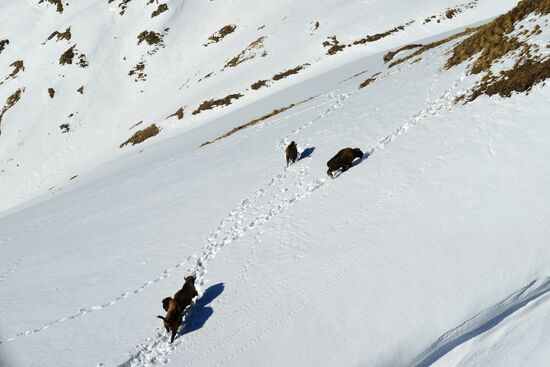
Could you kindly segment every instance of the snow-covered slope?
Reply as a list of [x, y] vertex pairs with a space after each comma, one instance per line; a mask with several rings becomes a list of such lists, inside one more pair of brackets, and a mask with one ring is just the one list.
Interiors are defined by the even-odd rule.
[[[150, 18], [158, 3], [136, 1], [73, 2], [57, 15], [54, 4], [31, 2], [2, 5], [8, 17], [2, 28], [10, 42], [0, 54], [3, 70], [21, 54], [28, 55], [24, 70], [0, 86], [2, 100], [24, 87], [20, 100], [5, 113], [1, 126], [2, 181], [0, 231], [0, 363], [7, 366], [156, 366], [261, 366], [546, 365], [548, 351], [550, 251], [548, 247], [550, 207], [549, 128], [547, 123], [549, 92], [547, 85], [548, 10], [537, 8], [520, 17], [491, 19], [512, 9], [516, 1], [439, 1], [299, 2], [277, 2], [260, 8], [252, 2], [167, 2], [169, 11]], [[162, 313], [161, 300], [179, 289], [185, 275], [196, 274], [201, 296], [189, 312], [175, 342], [171, 345], [156, 315]], [[360, 147], [366, 154], [359, 163], [333, 180], [326, 176], [326, 161], [345, 146]], [[265, 33], [266, 37], [257, 57], [222, 72], [224, 63]], [[150, 46], [136, 45], [136, 35], [145, 29], [166, 30], [164, 46], [149, 56]], [[155, 122], [162, 129], [157, 136], [133, 147], [118, 147], [137, 130]], [[90, 66], [57, 65], [60, 53], [74, 43]], [[202, 101], [242, 92], [231, 105], [191, 115]], [[294, 139], [303, 155], [295, 165], [285, 168], [284, 149]], [[213, 32], [230, 23], [237, 27], [220, 42], [203, 46]], [[143, 58], [148, 79], [135, 82], [127, 70]], [[52, 40], [41, 46], [53, 29], [62, 31], [71, 25], [71, 42]], [[57, 121], [72, 112], [80, 119], [63, 135]], [[272, 80], [273, 74], [307, 63], [311, 64], [288, 78]], [[224, 133], [265, 116], [255, 124], [216, 141]], [[522, 74], [522, 83], [512, 84], [524, 65], [538, 72]], [[253, 90], [251, 84], [266, 78], [271, 86]], [[165, 117], [186, 105], [183, 119]], [[508, 46], [500, 56], [493, 46], [492, 41]], [[327, 55], [336, 40], [345, 48]], [[488, 24], [459, 37], [466, 27]], [[28, 15], [27, 30], [17, 18]], [[56, 89], [53, 100], [47, 93], [49, 85]], [[17, 45], [21, 31], [30, 36]], [[410, 43], [425, 45], [400, 50]], [[84, 95], [75, 91], [84, 84]]]
[[[261, 4], [255, 1], [214, 1], [104, 0], [100, 1], [74, 0], [70, 2], [29, 0], [3, 3], [0, 39], [8, 41], [0, 55], [0, 109], [15, 92], [20, 91], [20, 99], [4, 115], [0, 124], [0, 209], [6, 209], [36, 196], [61, 189], [71, 177], [83, 175], [87, 170], [119, 157], [132, 148], [118, 146], [138, 130], [154, 124], [162, 130], [155, 140], [163, 140], [221, 117], [225, 121], [214, 133], [228, 130], [234, 126], [222, 116], [268, 96], [302, 80], [322, 73], [346, 62], [489, 18], [511, 8], [516, 1], [442, 1], [426, 0], [404, 5], [402, 1], [366, 2], [335, 1], [321, 2], [287, 0]], [[259, 116], [278, 108], [327, 91], [331, 85], [320, 85], [276, 99], [269, 98], [253, 109]], [[231, 104], [193, 114], [204, 101], [223, 99], [231, 94], [243, 97], [230, 99]], [[331, 46], [323, 46], [334, 34], [340, 43], [352, 46], [333, 55], [326, 55]], [[216, 42], [208, 40], [227, 26], [235, 30]], [[274, 75], [303, 66], [297, 74], [273, 81]], [[23, 68], [12, 77], [13, 63], [18, 61]], [[267, 85], [254, 91], [252, 84], [264, 80]], [[164, 3], [168, 10], [151, 17]], [[450, 19], [444, 14], [450, 9], [457, 9]], [[377, 41], [366, 42], [365, 37], [374, 35]], [[351, 44], [363, 39], [365, 43]]]

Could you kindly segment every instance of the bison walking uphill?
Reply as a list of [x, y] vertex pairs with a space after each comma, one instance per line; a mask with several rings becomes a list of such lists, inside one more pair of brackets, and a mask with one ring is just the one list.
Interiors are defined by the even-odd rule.
[[327, 173], [333, 179], [333, 172], [334, 172], [340, 169], [344, 172], [351, 167], [353, 162], [355, 158], [362, 158], [364, 154], [359, 148], [352, 148], [348, 147], [339, 151], [334, 157], [330, 159], [327, 163], [328, 168]]

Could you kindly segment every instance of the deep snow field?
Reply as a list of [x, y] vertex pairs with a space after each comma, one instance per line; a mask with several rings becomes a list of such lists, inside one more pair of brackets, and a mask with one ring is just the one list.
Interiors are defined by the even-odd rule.
[[[168, 10], [151, 18], [163, 0], [70, 1], [29, 0], [0, 3], [0, 46], [0, 93], [0, 366], [547, 366], [550, 359], [550, 173], [548, 60], [550, 52], [550, 0], [315, 1], [166, 1]], [[199, 293], [172, 345], [157, 315], [165, 315], [160, 300], [177, 292], [188, 274], [196, 274]], [[493, 33], [483, 40], [505, 45], [503, 54], [476, 52], [449, 67], [448, 62], [467, 38], [495, 28], [506, 33], [495, 42]], [[525, 66], [539, 79], [506, 95], [483, 90], [477, 98], [469, 98], [485, 79], [506, 89], [517, 73], [499, 79], [499, 73]], [[359, 147], [365, 154], [352, 168], [332, 179], [326, 175], [326, 162], [343, 147]], [[490, 27], [496, 17], [524, 4], [544, 4], [503, 27]], [[137, 131], [153, 124], [161, 130], [157, 135], [138, 144], [119, 147]], [[164, 35], [161, 44], [137, 44], [137, 35], [147, 29]], [[286, 168], [284, 149], [295, 140], [302, 155], [296, 163]], [[226, 105], [198, 112], [202, 102], [240, 93]], [[236, 25], [233, 31], [209, 45], [209, 37], [226, 25]], [[73, 64], [59, 65], [59, 56], [75, 44]], [[410, 44], [432, 45], [401, 50], [389, 61], [387, 53]], [[231, 130], [259, 118], [259, 122], [216, 141]], [[71, 40], [47, 36], [70, 28]], [[475, 73], [479, 55], [493, 62]], [[128, 73], [142, 61], [146, 77]], [[235, 67], [226, 65], [243, 50], [245, 56]], [[285, 77], [274, 77], [300, 65], [304, 68]], [[480, 27], [470, 33], [450, 38], [470, 27]], [[263, 79], [266, 85], [256, 90], [251, 85]], [[181, 107], [184, 117], [170, 116]]]

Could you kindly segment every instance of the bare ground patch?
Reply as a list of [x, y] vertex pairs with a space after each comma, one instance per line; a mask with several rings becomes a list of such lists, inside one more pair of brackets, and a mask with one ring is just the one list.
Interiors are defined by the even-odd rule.
[[[128, 2], [129, 3], [132, 1], [130, 0], [123, 0], [118, 4], [119, 10], [119, 15], [124, 15], [125, 12], [128, 6]], [[109, 5], [110, 4], [117, 0], [108, 0]]]
[[467, 102], [472, 101], [484, 94], [489, 96], [498, 95], [502, 97], [509, 97], [515, 92], [521, 93], [530, 91], [532, 87], [550, 78], [550, 58], [543, 61], [528, 59], [521, 64], [517, 64], [511, 69], [503, 71], [496, 76], [490, 75], [483, 79], [476, 85], [467, 99]]
[[48, 94], [51, 99], [53, 99], [55, 95], [55, 91], [54, 88], [48, 88]]
[[135, 145], [141, 143], [146, 140], [157, 135], [160, 131], [160, 129], [154, 124], [153, 124], [148, 127], [142, 130], [140, 130], [135, 133], [126, 141], [120, 145], [120, 149], [121, 148], [128, 144]]
[[376, 78], [374, 77], [370, 77], [361, 83], [358, 87], [358, 89], [362, 89], [364, 88], [376, 80]]
[[0, 81], [0, 85], [4, 84], [7, 81], [11, 79], [15, 79], [19, 73], [20, 72], [25, 70], [24, 63], [22, 60], [16, 60], [9, 66], [13, 68], [13, 69], [11, 73], [1, 82]]
[[264, 45], [263, 43], [266, 37], [262, 36], [257, 39], [249, 44], [246, 48], [237, 55], [226, 62], [223, 69], [230, 67], [235, 67], [240, 64], [244, 62], [252, 59], [258, 56], [263, 57], [267, 56], [267, 52], [264, 49]]
[[[8, 97], [4, 105], [0, 111], [0, 125], [1, 127], [2, 120], [6, 112], [11, 108], [19, 101], [24, 90], [25, 89], [17, 89], [13, 94]], [[0, 129], [0, 133], [1, 135], [1, 131]]]
[[322, 45], [326, 48], [328, 48], [327, 53], [327, 55], [333, 55], [339, 52], [344, 50], [345, 47], [348, 47], [344, 44], [341, 44], [338, 40], [335, 34], [334, 36], [327, 37], [328, 41], [324, 41]]
[[399, 53], [403, 51], [420, 47], [422, 47], [422, 44], [408, 44], [410, 45], [406, 45], [394, 51], [391, 51], [385, 54], [383, 58], [385, 63], [389, 62], [390, 61]]
[[441, 40], [437, 41], [421, 46], [418, 50], [411, 54], [403, 58], [397, 60], [393, 62], [389, 65], [390, 68], [394, 66], [402, 63], [420, 55], [427, 51], [440, 46], [451, 41], [469, 34], [476, 31], [479, 28], [468, 28], [463, 31], [445, 38]]
[[489, 70], [494, 61], [509, 53], [517, 50], [521, 48], [528, 48], [527, 44], [511, 34], [515, 29], [515, 25], [531, 14], [545, 15], [550, 13], [550, 0], [522, 0], [514, 8], [507, 13], [500, 16], [494, 20], [480, 27], [476, 33], [461, 42], [454, 47], [452, 51], [452, 55], [447, 61], [445, 67], [450, 68], [463, 62], [475, 56], [476, 58], [470, 66], [470, 71], [474, 74]]
[[10, 44], [8, 43], [10, 43], [8, 39], [2, 39], [4, 40], [0, 40], [0, 53], [6, 48], [4, 47]]
[[147, 75], [145, 72], [145, 61], [141, 60], [143, 61], [138, 62], [128, 73], [128, 75], [134, 77], [134, 81], [136, 82], [140, 81], [144, 81], [147, 79]]
[[221, 41], [228, 35], [232, 33], [237, 29], [236, 25], [231, 24], [223, 27], [208, 38], [208, 42], [207, 42], [202, 46], [206, 47], [210, 45], [211, 44], [217, 43]]
[[49, 41], [53, 39], [54, 37], [56, 38], [56, 42], [63, 40], [70, 41], [72, 37], [71, 31], [71, 27], [69, 27], [63, 32], [55, 31], [52, 33], [50, 35], [47, 39], [47, 41]]
[[235, 93], [237, 94], [231, 94], [223, 98], [217, 99], [213, 99], [202, 102], [197, 109], [192, 112], [193, 116], [199, 114], [203, 111], [212, 109], [216, 107], [223, 106], [227, 106], [231, 104], [233, 100], [241, 98], [243, 95], [239, 93]]
[[184, 113], [185, 109], [184, 107], [180, 107], [177, 111], [172, 114], [168, 116], [167, 115], [167, 119], [171, 117], [177, 117], [179, 121], [180, 120], [184, 118]]
[[349, 44], [348, 47], [352, 45], [362, 45], [367, 43], [374, 42], [398, 32], [402, 31], [408, 26], [414, 23], [414, 19], [402, 25], [397, 26], [389, 30], [384, 32], [366, 36]]
[[79, 52], [76, 48], [76, 44], [67, 49], [60, 57], [59, 62], [60, 65], [73, 64], [74, 59], [76, 56], [77, 60], [77, 64], [81, 67], [84, 68], [90, 65], [88, 63], [85, 54]]
[[169, 8], [168, 8], [167, 4], [163, 3], [164, 4], [159, 4], [156, 10], [152, 12], [151, 17], [152, 18], [153, 18], [167, 11], [168, 11]]
[[272, 78], [272, 80], [277, 81], [285, 78], [291, 75], [292, 75], [296, 74], [307, 66], [309, 66], [309, 64], [305, 63], [307, 64], [300, 65], [291, 69], [275, 74]]
[[258, 81], [254, 83], [251, 85], [251, 89], [256, 90], [260, 89], [260, 88], [269, 86], [268, 84], [268, 80], [258, 80]]
[[53, 5], [56, 6], [56, 11], [60, 13], [60, 14], [64, 12], [63, 11], [64, 9], [62, 0], [40, 0], [38, 3], [40, 4], [45, 2]]
[[429, 16], [424, 19], [423, 25], [434, 21], [438, 23], [442, 21], [451, 19], [455, 17], [466, 10], [475, 8], [478, 4], [478, 0], [472, 0], [472, 1], [465, 3], [460, 4], [454, 7], [446, 8], [441, 14]]
[[60, 127], [62, 133], [68, 133], [70, 130], [70, 125], [68, 123], [64, 123], [59, 126], [59, 129]]

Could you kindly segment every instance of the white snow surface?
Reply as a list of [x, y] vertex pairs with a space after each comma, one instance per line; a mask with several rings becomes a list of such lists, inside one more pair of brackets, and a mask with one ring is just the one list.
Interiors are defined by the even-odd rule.
[[[150, 15], [160, 2], [129, 1], [124, 15], [119, 15], [121, 1], [71, 1], [60, 15], [53, 5], [32, 0], [1, 3], [0, 39], [11, 39], [0, 56], [0, 78], [10, 74], [13, 60], [25, 60], [25, 71], [0, 86], [1, 103], [18, 88], [25, 88], [20, 101], [3, 116], [0, 148], [0, 366], [545, 366], [550, 358], [550, 238], [549, 89], [544, 83], [510, 98], [483, 96], [468, 104], [455, 103], [480, 77], [469, 75], [466, 63], [447, 70], [443, 66], [456, 40], [423, 53], [419, 62], [405, 62], [389, 69], [383, 54], [404, 45], [435, 41], [509, 11], [517, 1], [450, 1], [277, 1], [166, 1], [170, 10], [152, 19]], [[196, 274], [199, 293], [172, 345], [157, 315], [164, 315], [160, 300], [177, 292], [188, 274]], [[378, 41], [348, 48], [330, 57], [321, 43], [334, 34], [342, 44], [413, 21], [411, 25]], [[326, 175], [326, 162], [343, 147], [359, 147], [366, 155], [334, 180]], [[263, 34], [266, 54], [220, 72], [226, 62]], [[145, 29], [166, 30], [165, 47], [148, 56], [151, 46], [136, 45], [136, 35]], [[129, 128], [141, 120], [140, 129], [156, 122], [161, 134], [136, 146], [118, 147], [137, 130]], [[239, 92], [245, 95], [231, 104], [195, 115], [190, 114], [202, 101]], [[199, 148], [229, 130], [291, 103], [298, 105], [228, 137]], [[256, 81], [305, 63], [311, 64], [299, 73], [255, 91], [248, 87]], [[57, 63], [60, 54], [74, 43], [90, 62], [88, 68]], [[210, 35], [229, 23], [238, 28], [219, 43], [203, 46]], [[294, 139], [303, 157], [285, 168], [284, 149]], [[144, 56], [148, 80], [135, 82], [127, 73]], [[422, 23], [426, 18], [456, 6], [465, 9], [454, 18]], [[42, 44], [52, 31], [70, 27], [73, 39]], [[543, 31], [536, 40], [548, 42], [547, 17], [538, 19]], [[183, 120], [166, 116], [187, 105]], [[72, 130], [62, 135], [58, 124], [68, 120]], [[377, 79], [362, 90], [357, 85], [373, 75]], [[46, 92], [50, 86], [57, 91], [52, 100]], [[211, 70], [217, 74], [199, 82]], [[83, 95], [75, 90], [85, 84]]]

